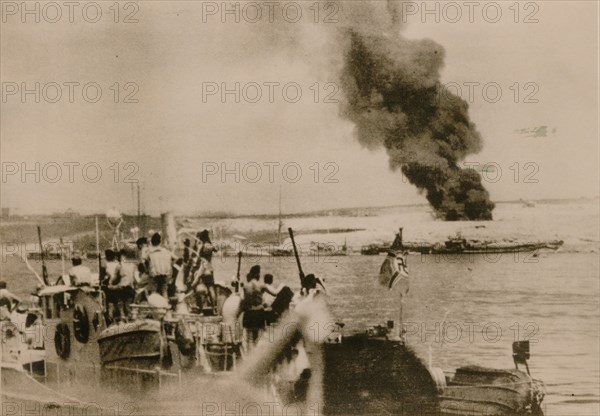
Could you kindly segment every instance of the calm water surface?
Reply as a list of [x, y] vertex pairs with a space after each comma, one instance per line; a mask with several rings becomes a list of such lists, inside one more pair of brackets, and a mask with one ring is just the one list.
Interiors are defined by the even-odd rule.
[[[517, 339], [531, 339], [530, 369], [533, 376], [546, 382], [545, 412], [549, 415], [598, 415], [600, 402], [599, 299], [599, 259], [596, 253], [549, 253], [536, 258], [516, 254], [439, 257], [414, 255], [409, 258], [410, 290], [404, 301], [404, 318], [408, 331], [408, 342], [425, 362], [431, 357], [433, 365], [448, 371], [469, 364], [500, 368], [512, 368], [511, 343]], [[389, 291], [378, 286], [376, 278], [383, 257], [352, 256], [323, 258], [303, 257], [305, 273], [314, 273], [324, 278], [330, 294], [330, 306], [335, 317], [346, 323], [346, 331], [363, 331], [369, 326], [398, 318], [399, 295], [397, 290]], [[263, 271], [273, 273], [277, 282], [298, 286], [297, 269], [293, 258], [255, 258], [243, 260], [242, 273], [246, 272], [253, 263], [261, 264]], [[25, 294], [35, 287], [35, 279], [20, 260], [10, 258], [2, 263], [2, 276], [16, 293]], [[236, 266], [235, 258], [218, 259], [215, 265], [217, 280], [228, 280], [235, 274]], [[61, 269], [59, 261], [49, 265], [51, 273], [59, 273]]]

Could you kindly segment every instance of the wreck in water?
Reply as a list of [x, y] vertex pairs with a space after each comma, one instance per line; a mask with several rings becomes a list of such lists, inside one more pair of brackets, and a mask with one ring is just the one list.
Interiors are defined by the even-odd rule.
[[561, 240], [533, 241], [489, 241], [464, 238], [460, 232], [453, 236], [449, 236], [445, 241], [436, 243], [403, 241], [403, 228], [400, 227], [391, 246], [384, 244], [372, 244], [361, 247], [361, 255], [377, 255], [387, 253], [388, 249], [397, 250], [405, 250], [412, 253], [429, 254], [492, 254], [505, 253], [536, 252], [539, 250], [559, 250], [565, 242]]

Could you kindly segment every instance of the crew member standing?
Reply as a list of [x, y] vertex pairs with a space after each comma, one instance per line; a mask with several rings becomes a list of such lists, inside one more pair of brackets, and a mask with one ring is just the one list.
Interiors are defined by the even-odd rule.
[[264, 274], [264, 286], [262, 295], [263, 305], [265, 312], [265, 318], [266, 324], [270, 324], [275, 322], [275, 315], [272, 309], [272, 305], [279, 291], [280, 290], [273, 285], [273, 274]]
[[119, 307], [120, 296], [119, 289], [116, 282], [117, 280], [117, 270], [119, 266], [116, 254], [113, 250], [107, 249], [105, 252], [105, 261], [106, 259], [104, 274], [104, 280], [101, 284], [105, 291], [108, 310], [106, 310], [111, 321], [119, 315], [120, 308]]
[[219, 250], [211, 243], [208, 230], [204, 230], [197, 234], [197, 238], [200, 242], [200, 246], [198, 249], [198, 253], [200, 265], [198, 269], [195, 273], [194, 280], [191, 286], [197, 289], [200, 280], [206, 288], [209, 300], [212, 308], [216, 308], [216, 294], [214, 286], [214, 272], [212, 264], [212, 255]]
[[147, 239], [146, 237], [142, 237], [137, 239], [136, 241], [136, 245], [138, 249], [138, 262], [144, 264], [147, 269], [148, 263], [147, 265], [148, 259], [149, 249]]
[[262, 296], [265, 309], [270, 309], [273, 302], [276, 296], [279, 291], [279, 289], [274, 286], [273, 281], [273, 274], [264, 274], [264, 288]]
[[92, 279], [91, 270], [86, 266], [82, 265], [82, 260], [80, 254], [74, 254], [72, 258], [72, 262], [73, 268], [69, 269], [68, 274], [70, 278], [70, 283], [72, 286], [87, 285], [91, 286], [93, 284]]
[[156, 232], [151, 238], [151, 247], [148, 253], [149, 267], [149, 273], [158, 293], [167, 299], [167, 284], [172, 272], [172, 266], [173, 254], [165, 248], [161, 246], [161, 236]]
[[120, 263], [117, 260], [117, 256], [115, 252], [108, 248], [105, 252], [105, 259], [106, 261], [105, 266], [105, 270], [104, 275], [106, 284], [110, 286], [110, 282], [116, 277], [116, 271]]
[[267, 319], [263, 303], [263, 292], [269, 292], [272, 296], [276, 296], [276, 293], [270, 291], [264, 284], [260, 282], [260, 278], [261, 270], [260, 265], [253, 265], [247, 275], [247, 282], [244, 288], [244, 298], [242, 302], [242, 309], [244, 313], [242, 323], [247, 335], [248, 346], [253, 346], [257, 341], [261, 331], [265, 328], [266, 319]]
[[126, 250], [122, 249], [118, 255], [119, 264], [115, 272], [116, 277], [111, 283], [117, 286], [118, 292], [118, 302], [121, 318], [127, 320], [130, 314], [130, 305], [134, 299], [135, 293], [133, 286], [136, 280], [137, 268], [134, 263], [126, 261]]

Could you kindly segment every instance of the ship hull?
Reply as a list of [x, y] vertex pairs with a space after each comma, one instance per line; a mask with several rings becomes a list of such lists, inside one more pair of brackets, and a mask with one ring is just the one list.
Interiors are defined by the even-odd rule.
[[405, 244], [403, 249], [412, 252], [423, 254], [489, 254], [508, 253], [531, 252], [544, 249], [553, 250], [557, 250], [564, 243], [561, 241], [553, 241], [549, 242], [524, 244], [516, 244], [499, 246], [489, 245], [478, 247], [473, 246], [461, 247], [447, 247], [430, 244]]
[[500, 370], [490, 369], [474, 366], [470, 366], [458, 369], [455, 376], [443, 390], [439, 397], [439, 403], [441, 414], [448, 415], [481, 414], [493, 416], [516, 415], [542, 415], [541, 402], [544, 396], [543, 384], [518, 370]]

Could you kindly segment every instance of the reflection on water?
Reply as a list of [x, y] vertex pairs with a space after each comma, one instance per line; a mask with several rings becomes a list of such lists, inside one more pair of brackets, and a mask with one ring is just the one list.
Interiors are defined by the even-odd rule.
[[[482, 255], [437, 257], [416, 255], [408, 257], [411, 275], [410, 290], [405, 300], [404, 317], [408, 332], [408, 342], [425, 362], [431, 353], [433, 365], [449, 371], [469, 363], [501, 368], [512, 368], [511, 343], [518, 339], [531, 339], [531, 375], [546, 382], [545, 412], [549, 415], [598, 414], [600, 365], [598, 350], [600, 312], [598, 307], [599, 277], [598, 255], [587, 253], [550, 253], [536, 258], [510, 254], [486, 257]], [[330, 304], [334, 316], [346, 324], [345, 331], [356, 332], [365, 330], [367, 326], [398, 318], [398, 293], [379, 287], [375, 280], [383, 257], [352, 256], [340, 257], [303, 258], [305, 273], [314, 273], [323, 278], [331, 296]], [[294, 258], [256, 258], [243, 260], [242, 274], [254, 263], [260, 263], [264, 273], [273, 273], [277, 283], [286, 283], [295, 288], [299, 286]], [[19, 261], [10, 259], [3, 264], [3, 277], [18, 294], [27, 294], [35, 285], [35, 280]], [[236, 274], [236, 259], [230, 258], [215, 263], [217, 280], [227, 281]], [[51, 273], [59, 273], [60, 262], [51, 264]]]

